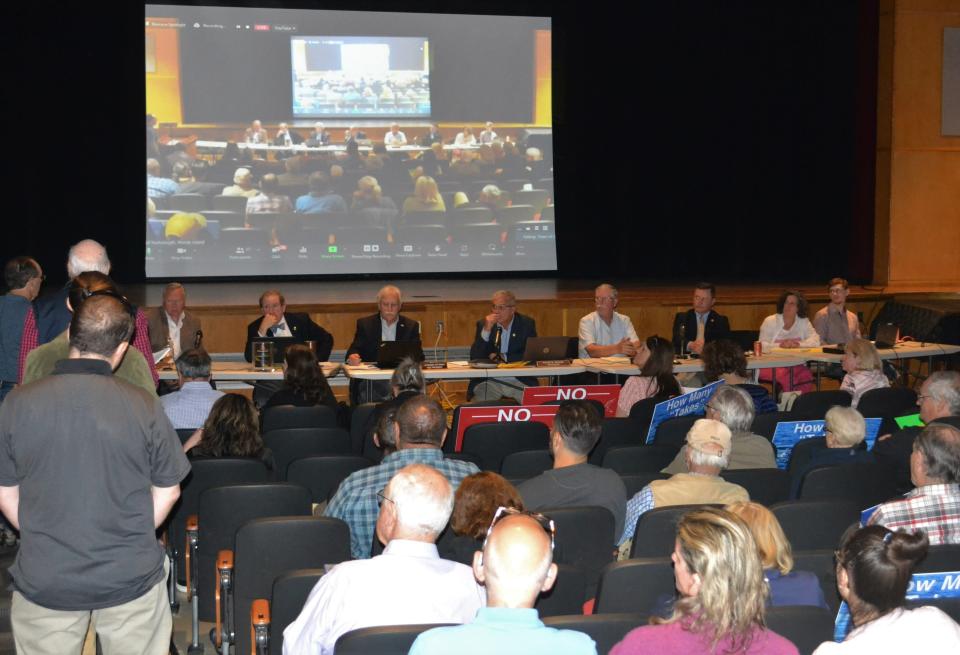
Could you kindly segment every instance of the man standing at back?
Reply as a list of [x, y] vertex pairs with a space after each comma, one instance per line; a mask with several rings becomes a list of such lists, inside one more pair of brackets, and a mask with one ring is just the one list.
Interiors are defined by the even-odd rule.
[[675, 318], [673, 329], [673, 342], [678, 350], [694, 353], [699, 355], [706, 342], [722, 339], [729, 337], [730, 329], [728, 318], [712, 310], [715, 303], [715, 287], [712, 283], [702, 282], [696, 285], [693, 298], [693, 307], [685, 313], [678, 313]]
[[80, 653], [91, 616], [105, 654], [133, 652], [160, 655], [169, 651], [172, 623], [166, 589], [165, 556], [154, 534], [179, 496], [179, 482], [189, 473], [189, 465], [156, 397], [111, 376], [127, 349], [134, 320], [118, 298], [104, 295], [87, 298], [71, 320], [69, 359], [59, 361], [54, 374], [10, 393], [0, 410], [0, 509], [21, 534], [22, 546], [10, 571], [15, 586], [11, 617], [17, 652], [24, 655]]

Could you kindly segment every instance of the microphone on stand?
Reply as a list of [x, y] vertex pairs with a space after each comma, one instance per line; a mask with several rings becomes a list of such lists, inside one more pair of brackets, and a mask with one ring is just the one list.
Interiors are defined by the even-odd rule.
[[499, 363], [504, 361], [503, 355], [500, 351], [502, 334], [502, 328], [499, 324], [495, 326], [495, 332], [493, 336], [494, 348], [494, 352], [490, 356], [491, 360]]
[[200, 348], [202, 343], [203, 335], [202, 330], [198, 329], [195, 334], [194, 344], [193, 347], [196, 348]]

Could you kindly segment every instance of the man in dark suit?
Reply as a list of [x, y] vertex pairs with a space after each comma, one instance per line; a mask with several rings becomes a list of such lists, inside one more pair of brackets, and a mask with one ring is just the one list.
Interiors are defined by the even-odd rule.
[[[516, 312], [516, 297], [511, 291], [503, 290], [494, 293], [492, 300], [492, 312], [477, 322], [475, 337], [470, 353], [471, 360], [512, 361], [519, 361], [523, 356], [528, 338], [537, 336], [535, 321], [531, 318]], [[511, 377], [481, 382], [473, 381], [468, 388], [468, 396], [480, 399], [494, 399], [504, 396], [513, 398], [520, 402], [523, 394], [523, 386], [534, 386], [538, 384], [536, 377], [520, 378]]]
[[705, 343], [711, 341], [728, 338], [730, 333], [730, 328], [728, 318], [712, 310], [715, 303], [715, 287], [712, 283], [702, 282], [696, 285], [693, 298], [693, 308], [684, 313], [678, 313], [675, 318], [673, 329], [673, 342], [676, 351], [700, 354]]
[[328, 145], [330, 142], [330, 134], [326, 131], [323, 122], [316, 122], [314, 126], [314, 131], [309, 136], [306, 142], [307, 147], [318, 147]]
[[[379, 346], [382, 342], [389, 341], [414, 342], [420, 340], [420, 323], [400, 314], [402, 299], [400, 289], [392, 285], [386, 285], [377, 294], [378, 313], [357, 320], [355, 336], [346, 354], [346, 364], [351, 365], [358, 365], [362, 362], [377, 362]], [[351, 399], [354, 404], [382, 400], [390, 396], [389, 383], [382, 381], [375, 382], [371, 385], [361, 384], [359, 380], [351, 380]]]
[[304, 313], [287, 313], [284, 295], [276, 290], [268, 290], [261, 295], [259, 303], [263, 316], [249, 324], [247, 330], [247, 343], [245, 349], [245, 357], [248, 362], [252, 361], [252, 342], [257, 337], [290, 337], [296, 342], [314, 341], [316, 345], [316, 356], [319, 362], [328, 361], [333, 347], [333, 338], [331, 334], [315, 323]]
[[287, 146], [299, 144], [303, 142], [303, 137], [298, 133], [290, 129], [287, 123], [283, 122], [278, 125], [278, 131], [273, 141], [273, 145], [278, 146]]

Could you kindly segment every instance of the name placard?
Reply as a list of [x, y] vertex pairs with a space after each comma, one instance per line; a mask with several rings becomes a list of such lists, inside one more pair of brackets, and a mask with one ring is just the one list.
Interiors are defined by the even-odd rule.
[[523, 406], [539, 405], [560, 400], [596, 400], [603, 404], [605, 417], [615, 417], [621, 387], [617, 385], [564, 385], [566, 386], [525, 387], [522, 402]]
[[477, 407], [464, 406], [460, 408], [457, 430], [455, 437], [455, 452], [461, 452], [462, 448], [463, 435], [469, 426], [483, 423], [510, 422], [539, 422], [545, 424], [548, 428], [552, 428], [558, 405], [520, 405], [507, 406]]
[[667, 400], [656, 404], [646, 438], [646, 443], [652, 443], [659, 425], [667, 419], [703, 413], [706, 405], [718, 387], [724, 383], [722, 379], [696, 390]]
[[[805, 439], [824, 436], [825, 420], [809, 420], [807, 421], [793, 421], [777, 423], [772, 441], [776, 449], [776, 456], [777, 466], [781, 469], [786, 470], [793, 450], [797, 443]], [[867, 418], [865, 439], [868, 450], [872, 450], [883, 420], [879, 418]]]

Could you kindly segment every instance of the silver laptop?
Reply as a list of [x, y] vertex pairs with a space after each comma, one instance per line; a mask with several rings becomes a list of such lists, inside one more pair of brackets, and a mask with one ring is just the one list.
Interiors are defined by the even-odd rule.
[[547, 360], [559, 360], [577, 358], [578, 337], [534, 337], [528, 338], [522, 360], [532, 362]]

